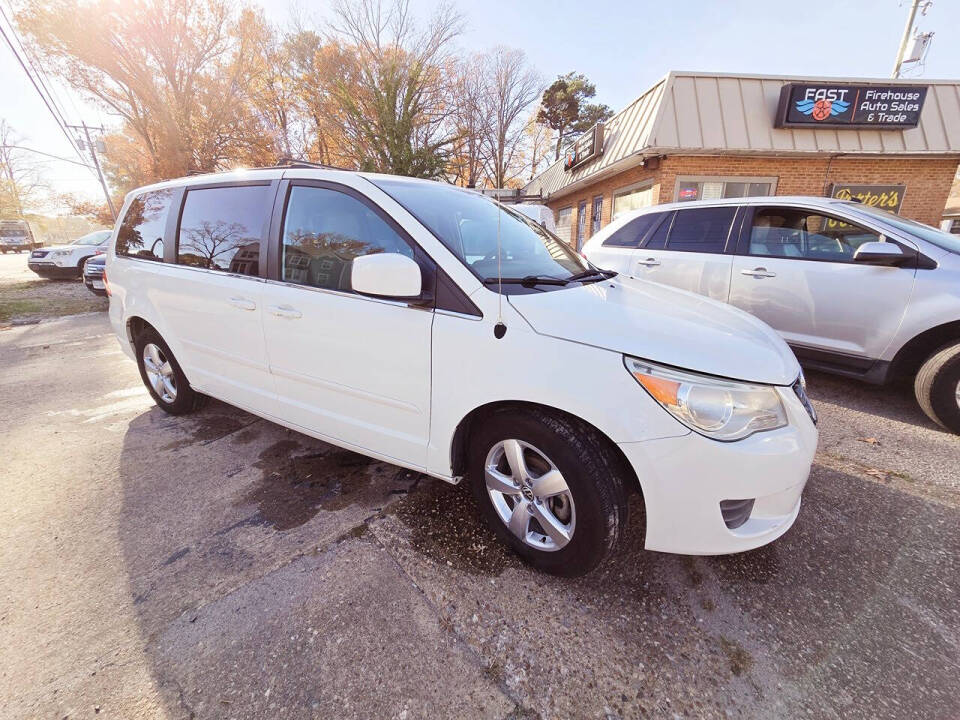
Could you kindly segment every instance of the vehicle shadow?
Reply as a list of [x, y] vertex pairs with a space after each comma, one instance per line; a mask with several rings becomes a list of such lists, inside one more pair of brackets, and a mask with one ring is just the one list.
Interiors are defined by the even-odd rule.
[[[894, 717], [897, 707], [910, 707], [922, 716], [950, 716], [960, 711], [960, 682], [952, 638], [960, 631], [955, 601], [960, 591], [960, 537], [954, 532], [960, 512], [851, 475], [815, 465], [797, 524], [769, 547], [732, 557], [692, 558], [643, 551], [643, 502], [634, 495], [631, 521], [621, 550], [605, 568], [583, 578], [568, 581], [534, 572], [501, 546], [481, 521], [466, 483], [456, 487], [341, 451], [215, 402], [196, 416], [175, 419], [154, 408], [130, 421], [119, 462], [123, 498], [118, 531], [145, 658], [171, 715], [257, 717], [387, 716], [395, 706], [378, 704], [414, 696], [434, 681], [450, 700], [470, 695], [451, 658], [431, 667], [431, 654], [452, 641], [476, 656], [476, 677], [506, 689], [529, 716], [639, 715], [744, 716]], [[429, 622], [417, 614], [430, 607]]]
[[808, 394], [815, 404], [826, 403], [857, 412], [864, 413], [945, 433], [948, 432], [928, 418], [919, 406], [914, 395], [912, 381], [902, 380], [883, 386], [872, 385], [848, 378], [841, 377], [818, 371], [805, 371]]

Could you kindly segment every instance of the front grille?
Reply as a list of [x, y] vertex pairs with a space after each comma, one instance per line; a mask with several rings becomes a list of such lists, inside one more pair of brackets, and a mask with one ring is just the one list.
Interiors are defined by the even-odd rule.
[[799, 377], [792, 387], [794, 392], [800, 400], [814, 424], [816, 425], [818, 420], [816, 411], [812, 405], [807, 395]]
[[755, 503], [755, 499], [728, 499], [720, 502], [720, 506], [723, 519], [728, 529], [736, 529], [746, 523], [749, 518]]
[[36, 250], [31, 253], [31, 258], [43, 258], [50, 252], [46, 250]]

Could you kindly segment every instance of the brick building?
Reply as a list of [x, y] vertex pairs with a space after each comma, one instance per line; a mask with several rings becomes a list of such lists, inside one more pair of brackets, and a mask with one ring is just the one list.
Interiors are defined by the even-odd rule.
[[[870, 203], [884, 205], [906, 216], [938, 227], [960, 162], [960, 81], [939, 81], [839, 79], [672, 72], [608, 121], [579, 140], [567, 155], [530, 182], [522, 192], [540, 196], [555, 213], [558, 235], [578, 246], [617, 215], [647, 205], [685, 200], [762, 195], [828, 195], [846, 192], [864, 193]], [[870, 112], [879, 107], [887, 114]]]

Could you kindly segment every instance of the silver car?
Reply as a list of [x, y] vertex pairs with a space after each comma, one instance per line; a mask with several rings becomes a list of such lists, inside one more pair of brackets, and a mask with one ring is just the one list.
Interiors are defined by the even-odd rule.
[[805, 366], [881, 384], [906, 375], [913, 378], [917, 400], [930, 419], [960, 434], [960, 237], [859, 203], [818, 197], [757, 197], [667, 204], [649, 207], [616, 220], [591, 238], [582, 250], [589, 260], [600, 267], [680, 288], [727, 302], [764, 320], [784, 337]]

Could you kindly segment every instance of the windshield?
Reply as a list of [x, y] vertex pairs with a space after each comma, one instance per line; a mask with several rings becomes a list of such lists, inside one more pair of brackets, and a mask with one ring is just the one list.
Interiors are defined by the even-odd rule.
[[928, 225], [904, 218], [882, 209], [857, 203], [850, 203], [850, 210], [866, 216], [875, 216], [895, 228], [907, 234], [916, 236], [936, 246], [953, 253], [960, 254], [960, 236], [950, 234], [939, 230]]
[[[500, 277], [515, 279], [541, 277], [565, 280], [588, 270], [590, 266], [565, 243], [528, 218], [478, 193], [439, 183], [414, 182], [376, 178], [373, 182], [402, 205], [421, 222], [479, 278], [495, 289], [499, 266]], [[505, 284], [503, 292], [523, 292], [522, 286], [515, 285], [508, 288]], [[537, 290], [562, 287], [562, 283], [554, 286], [537, 286]], [[501, 253], [498, 264], [498, 221]]]
[[75, 245], [96, 246], [105, 242], [111, 237], [111, 231], [107, 230], [96, 231], [83, 236], [69, 244]]
[[3, 223], [0, 227], [0, 235], [7, 237], [25, 237], [27, 234], [27, 229], [23, 224], [17, 223]]

